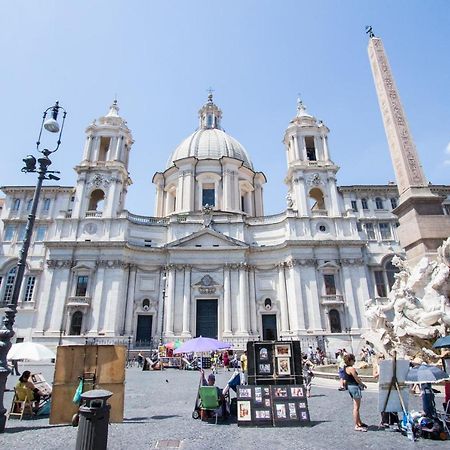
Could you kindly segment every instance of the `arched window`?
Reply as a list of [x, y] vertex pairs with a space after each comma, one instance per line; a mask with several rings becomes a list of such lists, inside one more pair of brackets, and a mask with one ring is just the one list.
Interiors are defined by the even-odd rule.
[[82, 326], [83, 314], [81, 311], [77, 311], [73, 313], [71, 320], [70, 330], [69, 334], [72, 335], [80, 335], [81, 333]]
[[144, 310], [148, 311], [150, 308], [150, 300], [147, 298], [142, 301], [142, 306]]
[[339, 312], [335, 309], [331, 309], [329, 312], [330, 329], [332, 333], [340, 333], [342, 332], [341, 321]]
[[95, 189], [91, 194], [89, 205], [89, 211], [102, 211], [105, 195], [103, 191], [99, 189]]
[[376, 292], [376, 296], [384, 298], [387, 297], [388, 292], [390, 292], [395, 281], [395, 274], [399, 272], [399, 269], [392, 264], [392, 259], [388, 259], [388, 260], [384, 262], [383, 266], [379, 269], [374, 270]]
[[319, 210], [323, 210], [327, 209], [325, 207], [324, 196], [322, 192], [319, 188], [313, 188], [309, 193], [311, 210], [314, 211]]
[[15, 280], [16, 274], [16, 267], [13, 267], [8, 273], [6, 279], [5, 288], [3, 298], [3, 303], [7, 304], [11, 299]]

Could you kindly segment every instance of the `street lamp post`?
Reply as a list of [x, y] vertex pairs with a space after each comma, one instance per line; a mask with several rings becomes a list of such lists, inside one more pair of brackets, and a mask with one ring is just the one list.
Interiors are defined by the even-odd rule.
[[[4, 433], [6, 420], [6, 409], [4, 408], [3, 401], [7, 378], [10, 373], [7, 364], [7, 354], [12, 345], [11, 340], [15, 333], [13, 328], [17, 311], [17, 304], [26, 266], [26, 261], [30, 244], [42, 184], [44, 180], [57, 180], [61, 179], [53, 174], [60, 172], [48, 170], [51, 163], [49, 156], [59, 148], [66, 115], [66, 111], [57, 102], [54, 106], [47, 108], [44, 112], [36, 146], [37, 151], [43, 155], [36, 160], [35, 156], [29, 155], [23, 159], [25, 165], [21, 170], [26, 173], [35, 172], [38, 174], [38, 179], [32, 202], [31, 210], [28, 218], [25, 232], [25, 236], [19, 256], [14, 284], [11, 297], [5, 311], [0, 332], [0, 433]], [[42, 134], [44, 130], [58, 135], [55, 147], [50, 150], [46, 148], [40, 149]], [[58, 122], [58, 115], [62, 111], [62, 119], [61, 126]]]

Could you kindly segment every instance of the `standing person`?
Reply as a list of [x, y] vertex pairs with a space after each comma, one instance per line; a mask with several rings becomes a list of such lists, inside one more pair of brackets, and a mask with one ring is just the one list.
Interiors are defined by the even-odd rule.
[[247, 367], [248, 369], [247, 360], [247, 351], [244, 351], [240, 358], [241, 366], [241, 384], [246, 385], [247, 383]]
[[18, 368], [18, 360], [12, 360], [12, 367], [11, 374], [18, 376], [20, 376], [21, 375]]
[[228, 372], [229, 370], [230, 361], [228, 351], [225, 351], [223, 354], [223, 364], [224, 368], [226, 368]]
[[351, 397], [353, 400], [353, 416], [355, 424], [355, 431], [367, 432], [367, 425], [362, 422], [360, 416], [360, 410], [362, 395], [362, 390], [366, 388], [366, 386], [359, 377], [356, 370], [353, 366], [355, 362], [355, 356], [352, 354], [348, 354], [344, 356], [345, 367], [344, 368], [344, 374], [347, 388]]
[[314, 366], [313, 362], [309, 359], [307, 355], [303, 355], [302, 360], [302, 368], [303, 382], [305, 386], [307, 397], [311, 397], [311, 392], [312, 380], [314, 376], [312, 370]]
[[238, 369], [238, 366], [237, 353], [234, 353], [232, 358], [231, 365], [234, 369]]
[[138, 367], [141, 368], [143, 366], [144, 358], [140, 351], [137, 357]]

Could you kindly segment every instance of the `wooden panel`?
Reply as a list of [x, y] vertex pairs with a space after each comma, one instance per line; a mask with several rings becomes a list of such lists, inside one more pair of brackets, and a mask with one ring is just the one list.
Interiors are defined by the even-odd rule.
[[[77, 412], [78, 408], [72, 401], [79, 382], [79, 377], [88, 372], [96, 374], [96, 388], [109, 390], [114, 394], [109, 401], [111, 405], [111, 413], [110, 422], [123, 422], [126, 347], [109, 345], [72, 345], [70, 346], [58, 346], [57, 353], [52, 400], [52, 406], [50, 418], [50, 424], [70, 423], [73, 415]], [[86, 385], [84, 390], [92, 389], [91, 385]]]

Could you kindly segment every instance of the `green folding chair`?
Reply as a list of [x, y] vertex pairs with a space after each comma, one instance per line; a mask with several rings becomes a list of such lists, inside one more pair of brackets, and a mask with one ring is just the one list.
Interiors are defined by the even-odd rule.
[[219, 406], [220, 406], [218, 389], [214, 386], [201, 386], [199, 391], [200, 399], [200, 408], [201, 412], [206, 411], [212, 411], [215, 415], [215, 422], [217, 425]]

